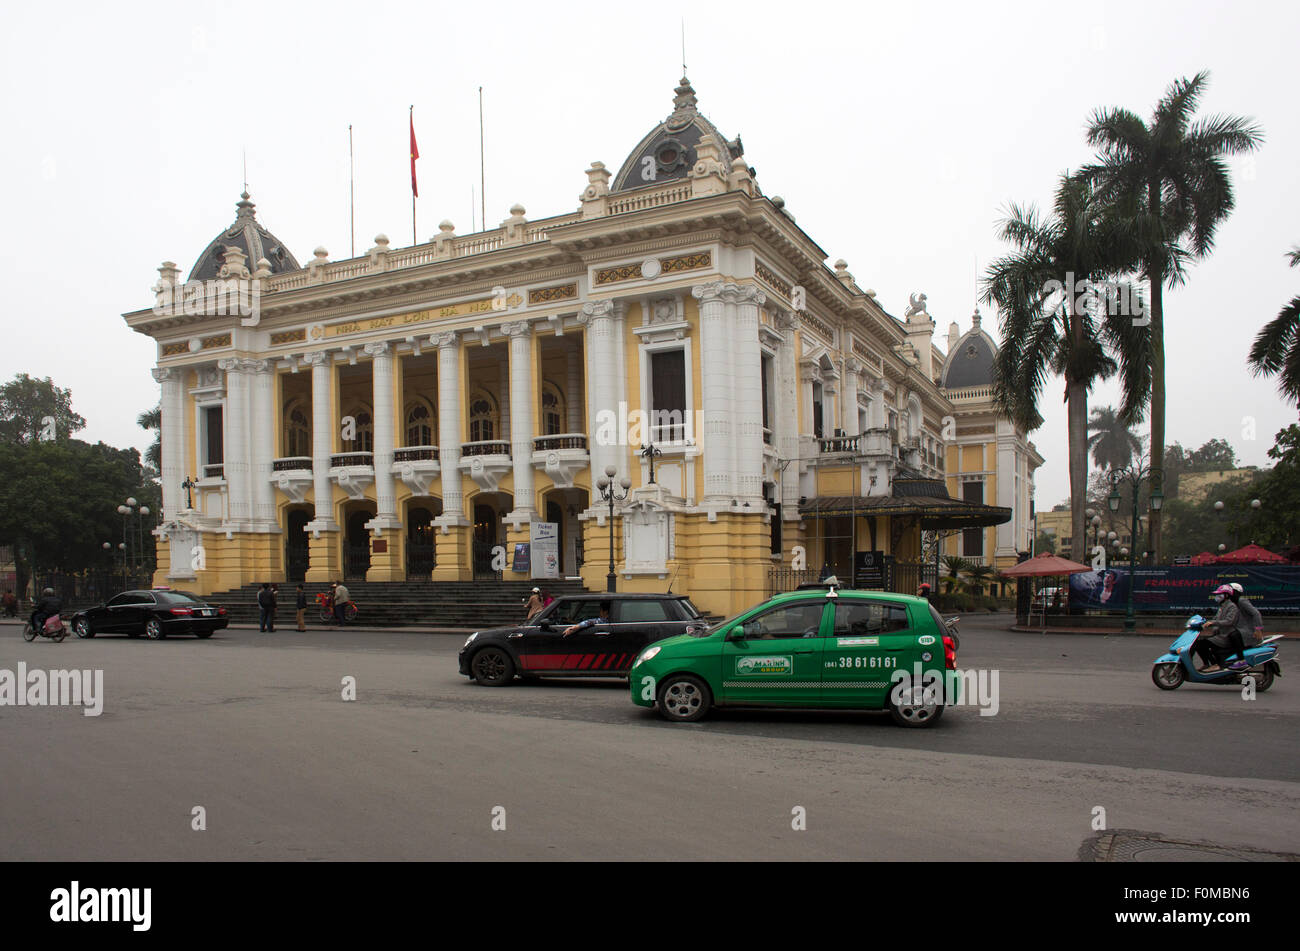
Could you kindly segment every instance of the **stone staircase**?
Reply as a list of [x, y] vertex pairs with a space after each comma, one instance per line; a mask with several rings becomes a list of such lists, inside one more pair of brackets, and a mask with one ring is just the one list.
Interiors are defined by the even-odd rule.
[[[465, 582], [430, 582], [426, 581], [380, 582], [350, 581], [347, 586], [351, 600], [358, 604], [359, 614], [353, 625], [368, 627], [393, 627], [416, 626], [447, 628], [482, 628], [506, 626], [524, 620], [524, 602], [535, 585], [555, 596], [586, 593], [581, 581], [505, 581], [485, 580]], [[261, 586], [259, 582], [228, 591], [213, 593], [204, 599], [209, 603], [225, 607], [232, 623], [257, 623], [259, 616], [256, 598]], [[295, 615], [296, 583], [279, 584], [276, 626], [292, 627]], [[309, 627], [320, 627], [319, 608], [315, 595], [329, 591], [328, 583], [304, 583], [308, 603], [307, 620]]]

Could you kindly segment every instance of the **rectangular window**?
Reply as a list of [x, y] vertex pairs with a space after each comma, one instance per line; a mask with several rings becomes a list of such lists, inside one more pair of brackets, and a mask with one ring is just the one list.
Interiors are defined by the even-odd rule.
[[772, 444], [771, 401], [773, 361], [771, 357], [765, 354], [761, 358], [762, 416], [763, 438], [765, 444]]
[[[984, 528], [973, 528], [962, 530], [962, 547], [964, 556], [984, 556]], [[984, 485], [982, 481], [967, 481], [962, 484], [963, 500], [969, 503], [982, 505], [984, 501]]]
[[218, 465], [224, 462], [223, 450], [224, 444], [223, 413], [223, 406], [205, 408], [206, 452], [205, 465]]
[[651, 380], [650, 397], [651, 403], [650, 438], [652, 442], [679, 442], [685, 439], [686, 403], [685, 355], [683, 350], [669, 350], [650, 354]]
[[812, 388], [813, 396], [813, 433], [816, 438], [823, 438], [824, 434], [823, 425], [823, 390], [821, 384], [814, 383]]

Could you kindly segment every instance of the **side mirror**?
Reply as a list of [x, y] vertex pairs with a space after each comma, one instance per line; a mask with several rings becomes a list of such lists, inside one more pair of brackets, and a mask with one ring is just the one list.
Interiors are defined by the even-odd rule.
[[727, 632], [726, 640], [731, 641], [738, 641], [745, 640], [745, 633], [742, 625], [736, 625]]
[[552, 626], [549, 620], [543, 620], [537, 623], [538, 629], [541, 631], [552, 631]]

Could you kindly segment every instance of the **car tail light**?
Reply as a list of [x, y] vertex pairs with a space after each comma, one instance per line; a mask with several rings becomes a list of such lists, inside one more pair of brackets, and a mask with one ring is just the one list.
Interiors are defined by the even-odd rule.
[[193, 612], [192, 608], [179, 607], [175, 608], [171, 608], [169, 613], [173, 615], [186, 616], [191, 616]]
[[223, 607], [218, 607], [217, 611], [219, 615], [224, 615], [227, 613], [225, 608]]
[[944, 636], [943, 641], [945, 656], [945, 665], [946, 669], [956, 670], [956, 648], [952, 638], [949, 636]]

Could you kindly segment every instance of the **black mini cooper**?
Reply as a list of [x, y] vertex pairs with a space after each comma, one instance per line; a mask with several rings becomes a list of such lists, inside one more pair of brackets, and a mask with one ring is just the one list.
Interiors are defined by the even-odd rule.
[[[479, 631], [469, 636], [459, 654], [459, 672], [484, 686], [503, 686], [519, 676], [525, 679], [544, 677], [626, 677], [636, 656], [647, 644], [695, 629], [705, 629], [709, 624], [686, 596], [682, 595], [599, 593], [561, 596], [530, 620], [516, 626]], [[599, 621], [603, 605], [608, 613], [608, 622], [588, 624], [565, 637], [564, 631], [587, 620]]]
[[79, 638], [89, 638], [101, 634], [124, 634], [130, 637], [144, 636], [152, 640], [174, 635], [193, 635], [199, 638], [209, 638], [214, 631], [226, 628], [229, 622], [225, 608], [210, 605], [191, 593], [166, 589], [124, 591], [104, 604], [78, 612], [72, 618], [72, 628]]

